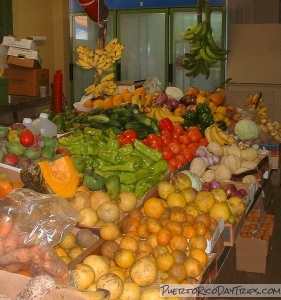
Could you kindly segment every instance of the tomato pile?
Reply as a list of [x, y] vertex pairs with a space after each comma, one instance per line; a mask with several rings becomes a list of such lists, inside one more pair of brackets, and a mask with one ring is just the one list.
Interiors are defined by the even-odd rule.
[[174, 172], [179, 169], [184, 165], [189, 162], [195, 157], [195, 153], [198, 147], [201, 145], [207, 146], [208, 142], [202, 135], [199, 128], [196, 126], [192, 126], [187, 129], [189, 130], [184, 130], [183, 126], [179, 124], [175, 124], [173, 128], [163, 129], [160, 136], [156, 134], [150, 134], [143, 142], [150, 147], [162, 152], [163, 153], [163, 157], [168, 163], [170, 172]]

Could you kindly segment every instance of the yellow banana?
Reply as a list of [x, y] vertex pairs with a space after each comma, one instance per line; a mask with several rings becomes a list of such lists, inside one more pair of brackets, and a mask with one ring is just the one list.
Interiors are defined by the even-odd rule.
[[105, 49], [99, 48], [98, 48], [94, 50], [95, 54], [99, 55], [100, 56], [105, 55], [104, 50]]
[[211, 126], [210, 126], [206, 128], [204, 132], [206, 138], [209, 144], [210, 143], [214, 141], [212, 137]]
[[218, 133], [217, 130], [217, 126], [211, 126], [212, 139], [216, 142], [221, 145], [226, 145], [228, 144], [227, 140], [223, 139]]
[[217, 128], [217, 132], [220, 137], [221, 135], [221, 139], [222, 138], [227, 141], [227, 140], [229, 136], [227, 133], [218, 127]]
[[160, 114], [161, 114], [163, 118], [168, 118], [174, 123], [182, 124], [184, 122], [184, 118], [177, 116], [173, 115], [173, 114], [168, 108], [164, 107], [160, 109]]
[[113, 38], [105, 47], [105, 49], [107, 52], [111, 52], [115, 46], [118, 42], [118, 39], [117, 38]]
[[115, 93], [115, 89], [114, 88], [110, 88], [109, 90], [108, 88], [108, 95], [111, 95]]
[[118, 44], [115, 44], [113, 51], [116, 51], [123, 50], [124, 46], [120, 43], [116, 43]]
[[95, 89], [95, 84], [91, 85], [84, 89], [85, 95], [88, 95], [92, 93]]
[[228, 145], [232, 145], [237, 143], [237, 139], [235, 137], [231, 136], [229, 136], [227, 140]]
[[79, 67], [80, 66], [85, 69], [91, 69], [92, 67], [93, 66], [89, 65], [84, 61], [80, 59], [76, 61], [76, 63]]
[[156, 108], [155, 111], [154, 116], [157, 121], [159, 121], [163, 118], [162, 117], [160, 113], [160, 108]]
[[148, 112], [146, 114], [148, 117], [155, 118], [155, 114], [156, 108], [155, 107], [153, 108]]
[[115, 75], [114, 73], [111, 73], [105, 76], [101, 79], [101, 82], [105, 81], [109, 81], [114, 79]]

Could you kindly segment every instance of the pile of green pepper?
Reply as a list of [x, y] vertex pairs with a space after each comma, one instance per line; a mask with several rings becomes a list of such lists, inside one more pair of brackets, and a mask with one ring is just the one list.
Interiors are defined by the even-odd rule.
[[186, 130], [191, 126], [198, 126], [200, 130], [202, 135], [204, 136], [204, 132], [206, 128], [213, 124], [214, 122], [210, 107], [209, 107], [207, 103], [198, 103], [195, 110], [192, 109], [187, 111], [183, 116], [184, 120], [185, 120], [183, 124], [184, 129]]
[[115, 191], [110, 192], [116, 196], [116, 190], [122, 191], [127, 190], [133, 191], [139, 199], [151, 188], [164, 178], [165, 174], [168, 169], [168, 164], [162, 157], [162, 153], [145, 145], [145, 144], [136, 138], [134, 144], [126, 144], [120, 148], [120, 141], [115, 138], [116, 134], [108, 128], [105, 135], [101, 130], [89, 127], [82, 129], [77, 129], [70, 135], [61, 137], [57, 139], [57, 147], [62, 146], [66, 147], [71, 155], [72, 160], [76, 169], [83, 174], [83, 184], [92, 190], [99, 190], [104, 189], [108, 190], [110, 184], [115, 186]]

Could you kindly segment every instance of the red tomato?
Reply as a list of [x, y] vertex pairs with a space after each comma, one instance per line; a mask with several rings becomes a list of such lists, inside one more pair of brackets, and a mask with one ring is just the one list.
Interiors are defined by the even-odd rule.
[[170, 171], [171, 172], [173, 173], [178, 169], [172, 165], [168, 163], [168, 167]]
[[182, 134], [181, 136], [180, 134], [179, 141], [180, 143], [185, 145], [189, 145], [191, 143], [191, 139], [190, 138], [188, 135]]
[[171, 137], [167, 136], [162, 136], [162, 140], [164, 145], [169, 145], [172, 141]]
[[186, 158], [188, 163], [190, 161], [194, 158], [194, 152], [191, 150], [187, 148], [185, 148], [182, 152], [182, 153]]
[[203, 137], [200, 131], [198, 130], [191, 130], [188, 132], [188, 136], [190, 137], [191, 142], [196, 143], [198, 143]]
[[184, 154], [180, 153], [181, 154], [178, 154], [174, 157], [180, 160], [180, 162], [181, 160], [183, 164], [186, 164], [188, 162], [187, 158]]
[[20, 137], [20, 143], [25, 147], [27, 147], [33, 144], [34, 140], [34, 136], [32, 132], [27, 128], [26, 128], [21, 132]]
[[177, 170], [183, 166], [182, 160], [181, 162], [178, 158], [172, 157], [174, 158], [172, 158], [168, 160], [168, 164], [171, 165], [177, 169], [175, 170]]
[[190, 143], [187, 148], [193, 152], [195, 156], [195, 153], [198, 147], [199, 147], [199, 143]]
[[178, 140], [181, 134], [179, 132], [173, 131], [172, 134], [172, 139], [177, 140]]
[[204, 138], [200, 140], [199, 145], [206, 146], [208, 145], [208, 142], [206, 138]]
[[163, 158], [166, 160], [168, 160], [173, 157], [173, 153], [172, 151], [169, 147], [165, 147], [164, 145], [162, 152], [163, 154]]
[[123, 136], [124, 136], [130, 139], [135, 138], [137, 138], [137, 135], [135, 131], [133, 130], [132, 130], [128, 129], [130, 130], [126, 130], [123, 132]]
[[174, 155], [176, 155], [180, 153], [181, 152], [181, 148], [180, 143], [173, 142], [169, 144], [169, 147], [172, 151]]
[[162, 146], [163, 144], [163, 142], [162, 137], [156, 134], [149, 134], [147, 138], [147, 143], [149, 146], [153, 144], [157, 144]]
[[160, 152], [162, 152], [162, 146], [156, 143], [153, 144], [149, 146], [149, 147], [153, 149], [158, 150]]
[[184, 130], [183, 126], [179, 124], [175, 124], [174, 127], [174, 131], [179, 133], [181, 136], [183, 134], [185, 130]]
[[132, 144], [133, 143], [130, 139], [125, 137], [121, 142], [120, 140], [120, 147], [121, 147], [127, 144]]
[[125, 137], [123, 134], [119, 134], [118, 136], [117, 134], [115, 138], [121, 142]]
[[172, 132], [168, 130], [165, 130], [161, 131], [161, 136], [166, 136], [171, 137], [172, 136]]

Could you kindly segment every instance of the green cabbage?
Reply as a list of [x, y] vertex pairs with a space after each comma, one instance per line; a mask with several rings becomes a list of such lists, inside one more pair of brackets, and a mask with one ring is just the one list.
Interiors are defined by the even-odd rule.
[[256, 139], [259, 135], [259, 128], [257, 124], [253, 121], [249, 119], [243, 119], [239, 121], [238, 121], [236, 125], [235, 126], [235, 134], [242, 140], [249, 140]]

